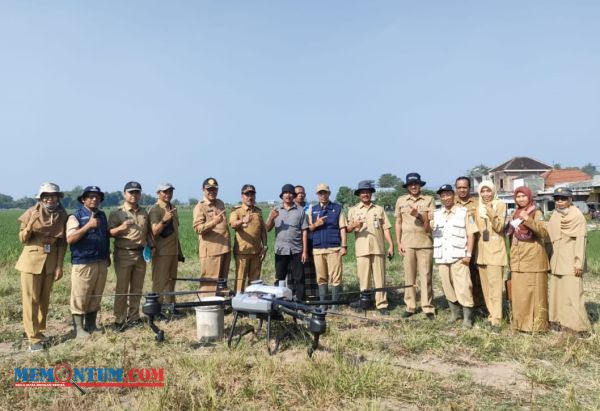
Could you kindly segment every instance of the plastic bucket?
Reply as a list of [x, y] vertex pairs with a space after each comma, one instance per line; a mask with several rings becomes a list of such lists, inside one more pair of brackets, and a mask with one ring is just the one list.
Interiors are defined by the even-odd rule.
[[[223, 338], [224, 332], [224, 310], [222, 305], [209, 305], [207, 306], [195, 307], [196, 313], [197, 337], [200, 342], [215, 341]], [[223, 301], [223, 297], [208, 297], [207, 298], [203, 298], [199, 301]]]

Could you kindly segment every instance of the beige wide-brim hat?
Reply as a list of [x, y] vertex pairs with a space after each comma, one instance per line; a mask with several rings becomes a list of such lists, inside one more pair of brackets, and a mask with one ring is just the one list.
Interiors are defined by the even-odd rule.
[[41, 184], [37, 196], [36, 194], [36, 199], [41, 199], [42, 194], [46, 193], [49, 194], [51, 193], [56, 194], [60, 197], [58, 198], [62, 198], [64, 197], [64, 193], [60, 191], [60, 187], [57, 184], [49, 182], [45, 182]]

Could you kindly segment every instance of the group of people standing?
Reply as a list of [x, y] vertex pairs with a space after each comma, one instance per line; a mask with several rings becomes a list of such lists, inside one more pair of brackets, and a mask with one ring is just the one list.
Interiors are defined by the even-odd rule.
[[[591, 329], [584, 305], [582, 276], [586, 269], [585, 250], [587, 234], [584, 216], [571, 204], [572, 192], [562, 187], [555, 191], [556, 210], [547, 224], [535, 205], [533, 194], [526, 186], [515, 189], [516, 211], [507, 219], [506, 205], [498, 199], [493, 182], [485, 181], [478, 186], [478, 199], [470, 196], [470, 179], [459, 176], [454, 187], [446, 183], [437, 192], [443, 207], [436, 211], [434, 198], [420, 192], [425, 184], [418, 173], [408, 173], [404, 186], [409, 193], [398, 198], [395, 208], [396, 245], [403, 258], [406, 287], [404, 297], [406, 309], [401, 315], [406, 318], [417, 313], [417, 274], [419, 279], [421, 307], [427, 319], [434, 319], [432, 276], [433, 260], [438, 266], [444, 292], [450, 307], [451, 321], [462, 319], [464, 327], [473, 327], [473, 310], [479, 304], [486, 304], [490, 326], [497, 330], [501, 323], [503, 311], [504, 269], [509, 261], [504, 240], [509, 239], [511, 277], [506, 288], [511, 303], [513, 328], [522, 331], [546, 331], [549, 326], [583, 332]], [[109, 266], [113, 261], [117, 280], [114, 307], [114, 328], [117, 332], [141, 324], [139, 309], [147, 262], [152, 260], [152, 290], [161, 293], [161, 302], [173, 302], [178, 263], [184, 259], [179, 241], [179, 220], [176, 207], [171, 202], [175, 188], [167, 182], [157, 187], [157, 202], [147, 210], [139, 205], [142, 189], [138, 182], [130, 181], [123, 188], [124, 204], [107, 215], [99, 208], [105, 196], [98, 186], [87, 186], [78, 198], [82, 206], [69, 217], [60, 202], [63, 194], [55, 183], [42, 183], [37, 196], [38, 202], [21, 216], [19, 238], [25, 246], [16, 266], [21, 273], [24, 328], [32, 351], [41, 351], [48, 339], [44, 334], [52, 284], [62, 277], [67, 246], [71, 247], [71, 309], [76, 337], [83, 338], [97, 330], [97, 316]], [[312, 205], [305, 203], [306, 192], [303, 186], [286, 184], [281, 189], [281, 204], [271, 210], [265, 222], [256, 202], [256, 188], [246, 183], [241, 190], [241, 204], [232, 209], [227, 220], [225, 205], [218, 197], [218, 183], [213, 177], [203, 181], [203, 198], [193, 209], [193, 228], [198, 236], [201, 278], [215, 280], [227, 278], [232, 254], [235, 262], [235, 291], [242, 292], [248, 283], [260, 278], [262, 264], [268, 250], [267, 232], [275, 229], [275, 281], [287, 280], [298, 301], [316, 292], [321, 301], [340, 299], [343, 283], [343, 257], [347, 252], [347, 234], [354, 233], [358, 277], [361, 290], [385, 287], [386, 257], [391, 260], [395, 254], [390, 222], [384, 208], [372, 202], [375, 189], [371, 181], [360, 181], [354, 193], [360, 201], [345, 214], [342, 206], [330, 200], [331, 189], [323, 182], [316, 187], [317, 203]], [[378, 290], [375, 295], [376, 308], [381, 315], [389, 315], [386, 290]], [[216, 290], [216, 282], [202, 282], [199, 290], [208, 296]], [[114, 238], [114, 249], [111, 260], [110, 237]], [[232, 250], [230, 228], [235, 232]], [[548, 295], [548, 271], [551, 275]]]

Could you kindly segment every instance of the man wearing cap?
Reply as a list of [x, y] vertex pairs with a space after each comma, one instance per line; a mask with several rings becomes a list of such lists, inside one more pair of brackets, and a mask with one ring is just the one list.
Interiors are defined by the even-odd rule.
[[236, 267], [236, 292], [243, 292], [248, 282], [260, 279], [262, 263], [267, 250], [267, 237], [261, 209], [255, 206], [256, 190], [254, 186], [250, 184], [245, 184], [241, 190], [241, 196], [242, 204], [234, 207], [231, 212], [229, 221], [230, 226], [235, 230], [234, 248], [233, 251]]
[[440, 273], [443, 289], [451, 310], [451, 322], [460, 319], [460, 309], [462, 305], [463, 317], [463, 327], [472, 328], [473, 295], [469, 267], [475, 240], [474, 235], [478, 230], [473, 217], [469, 215], [467, 209], [455, 203], [453, 187], [448, 183], [440, 187], [437, 192], [442, 203], [442, 208], [434, 212], [433, 229], [433, 254]]
[[89, 336], [89, 332], [97, 331], [96, 321], [98, 312], [101, 306], [101, 298], [106, 282], [108, 266], [110, 265], [110, 236], [106, 214], [99, 207], [104, 198], [104, 194], [98, 186], [88, 186], [77, 199], [83, 205], [67, 220], [67, 242], [70, 246], [72, 267], [71, 278], [71, 308], [76, 338], [81, 338]]
[[45, 330], [50, 298], [53, 282], [59, 280], [63, 274], [63, 262], [67, 247], [65, 230], [67, 218], [67, 214], [59, 200], [64, 196], [58, 185], [53, 183], [42, 183], [36, 197], [38, 202], [23, 213], [18, 219], [20, 223], [19, 238], [24, 247], [15, 267], [21, 274], [22, 299], [23, 303], [23, 324], [29, 343], [29, 352], [42, 351], [43, 345], [49, 339], [43, 334]]
[[[225, 207], [223, 202], [217, 198], [218, 190], [218, 184], [215, 178], [209, 177], [203, 181], [203, 190], [204, 196], [203, 200], [196, 205], [193, 211], [193, 227], [199, 238], [199, 253], [201, 268], [201, 277], [208, 278], [216, 280], [220, 278], [226, 279], [228, 275], [230, 262], [230, 252], [231, 248], [229, 231], [225, 213]], [[216, 292], [216, 285], [203, 283], [200, 288], [204, 296], [209, 292]]]
[[347, 234], [346, 230], [347, 222], [341, 205], [329, 201], [331, 191], [327, 184], [320, 183], [315, 190], [319, 200], [318, 204], [311, 207], [311, 213], [307, 215], [308, 219], [310, 236], [312, 243], [320, 301], [327, 300], [328, 285], [331, 285], [332, 299], [337, 300], [342, 289], [342, 258], [347, 252]]
[[[474, 219], [476, 218], [475, 214], [479, 204], [479, 199], [475, 198], [471, 195], [471, 181], [469, 177], [463, 176], [459, 176], [455, 181], [455, 187], [456, 191], [455, 200], [457, 204], [467, 209], [468, 215]], [[486, 309], [482, 286], [480, 277], [479, 268], [477, 264], [477, 246], [479, 233], [475, 233], [475, 243], [473, 249], [473, 255], [469, 268], [473, 290], [474, 306], [477, 308]]]
[[[176, 207], [171, 203], [173, 197], [174, 187], [171, 183], [160, 183], [157, 188], [157, 202], [149, 209], [149, 218], [155, 243], [156, 249], [152, 259], [152, 291], [159, 293], [166, 292], [174, 292], [178, 266], [178, 262], [183, 259], [179, 238], [179, 220]], [[161, 302], [166, 303], [174, 303], [176, 298], [172, 295], [161, 296]], [[178, 312], [174, 312], [171, 314], [178, 314]]]
[[[374, 204], [370, 201], [375, 190], [372, 181], [360, 181], [354, 194], [359, 196], [361, 202], [350, 208], [348, 212], [348, 232], [355, 232], [355, 252], [357, 260], [357, 270], [361, 291], [372, 287], [371, 283], [377, 288], [385, 287], [385, 254], [392, 259], [394, 248], [390, 232], [391, 225], [383, 207]], [[390, 315], [385, 291], [377, 291], [375, 295], [376, 307], [382, 315]], [[387, 251], [385, 248], [384, 239], [388, 246]]]
[[266, 227], [269, 232], [275, 226], [275, 267], [276, 281], [285, 280], [289, 273], [290, 284], [297, 301], [303, 301], [305, 296], [305, 283], [303, 265], [308, 260], [308, 223], [304, 209], [294, 202], [296, 195], [294, 186], [286, 183], [281, 190], [280, 196], [283, 205], [272, 209], [266, 223]]
[[[303, 273], [305, 280], [305, 297], [312, 297], [318, 295], [317, 289], [316, 270], [315, 268], [311, 241], [309, 236], [307, 246], [307, 259], [303, 266]], [[308, 221], [308, 216], [310, 208], [310, 204], [306, 202], [306, 191], [304, 186], [300, 185], [295, 185], [295, 192], [296, 196], [294, 200], [295, 204], [303, 209]]]
[[[408, 189], [408, 194], [399, 197], [395, 206], [395, 226], [398, 249], [403, 258], [406, 285], [415, 285], [418, 272], [420, 278], [421, 302], [422, 310], [430, 320], [434, 318], [432, 278], [432, 241], [430, 224], [435, 208], [433, 197], [421, 193], [422, 188], [425, 184], [419, 173], [408, 173], [403, 187]], [[406, 305], [406, 311], [401, 315], [406, 318], [413, 315], [416, 311], [416, 288], [405, 288], [404, 300]]]
[[586, 311], [583, 286], [583, 275], [587, 268], [585, 251], [587, 239], [587, 222], [579, 209], [572, 205], [572, 191], [565, 187], [560, 187], [554, 190], [554, 197], [556, 208], [548, 223], [548, 232], [552, 245], [552, 253], [550, 263], [551, 271], [549, 293], [549, 320], [553, 330], [565, 329], [586, 336], [592, 328]]
[[[135, 181], [130, 181], [125, 185], [123, 193], [124, 199], [123, 205], [109, 214], [109, 227], [111, 236], [115, 237], [114, 246], [114, 266], [117, 279], [114, 307], [115, 322], [114, 327], [116, 331], [123, 331], [128, 326], [133, 326], [141, 324], [139, 309], [146, 269], [146, 262], [143, 256], [143, 249], [147, 244], [152, 250], [153, 255], [155, 250], [150, 223], [147, 211], [139, 205], [142, 189], [141, 184]], [[133, 294], [128, 296], [124, 294]]]

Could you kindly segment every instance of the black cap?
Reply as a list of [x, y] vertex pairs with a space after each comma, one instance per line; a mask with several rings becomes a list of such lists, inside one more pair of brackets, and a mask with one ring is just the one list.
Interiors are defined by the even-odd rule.
[[208, 177], [210, 178], [205, 179], [202, 185], [203, 187], [203, 189], [210, 188], [218, 188], [218, 184], [217, 180], [212, 177]]
[[454, 192], [454, 189], [452, 185], [450, 184], [443, 184], [437, 191], [438, 196], [440, 193], [447, 191]]
[[86, 198], [89, 193], [95, 193], [99, 194], [101, 203], [104, 199], [104, 194], [98, 186], [86, 186], [81, 195], [77, 197], [77, 200], [81, 203], [83, 203], [83, 199]]
[[376, 192], [373, 182], [369, 180], [363, 180], [358, 183], [358, 187], [357, 188], [354, 192], [355, 195], [359, 195], [361, 190], [368, 190], [372, 193]]
[[553, 197], [572, 197], [573, 195], [573, 193], [571, 189], [566, 187], [559, 187], [554, 190]]
[[284, 184], [281, 189], [281, 193], [279, 197], [282, 198], [284, 193], [287, 192], [292, 193], [295, 199], [296, 196], [295, 189], [294, 185], [290, 184]]
[[242, 186], [241, 193], [243, 194], [251, 191], [255, 193], [256, 193], [256, 189], [255, 189], [254, 185], [250, 184], [246, 184]]
[[422, 187], [423, 186], [427, 183], [421, 180], [421, 177], [419, 173], [408, 173], [406, 177], [405, 183], [403, 185], [404, 188], [407, 188], [409, 184], [415, 183], [419, 183]]
[[131, 181], [127, 183], [126, 184], [123, 191], [129, 192], [132, 191], [142, 191], [142, 187], [141, 184], [135, 181]]

